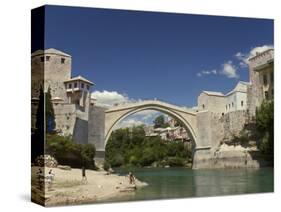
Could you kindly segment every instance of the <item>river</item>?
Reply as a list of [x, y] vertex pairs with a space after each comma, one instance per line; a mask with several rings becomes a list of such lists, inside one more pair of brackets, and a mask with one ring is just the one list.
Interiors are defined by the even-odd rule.
[[121, 197], [117, 197], [109, 200], [110, 201], [121, 201], [144, 200], [161, 199], [178, 198], [195, 197], [214, 196], [227, 195], [246, 194], [268, 192], [273, 192], [273, 168], [247, 169], [222, 169], [200, 170], [195, 170], [184, 168], [137, 168], [131, 169], [120, 168], [114, 169], [118, 175], [126, 175], [130, 170], [140, 180], [148, 183], [148, 186], [138, 189], [129, 195], [125, 195]]

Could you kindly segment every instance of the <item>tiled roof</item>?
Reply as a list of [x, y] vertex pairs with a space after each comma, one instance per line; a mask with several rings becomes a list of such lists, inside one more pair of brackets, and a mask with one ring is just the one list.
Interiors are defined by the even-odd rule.
[[220, 96], [224, 96], [224, 94], [220, 92], [210, 91], [202, 91], [208, 95]]
[[89, 84], [94, 85], [94, 83], [88, 80], [80, 75], [79, 76], [73, 77], [70, 79], [64, 82], [78, 81], [79, 80], [85, 82]]

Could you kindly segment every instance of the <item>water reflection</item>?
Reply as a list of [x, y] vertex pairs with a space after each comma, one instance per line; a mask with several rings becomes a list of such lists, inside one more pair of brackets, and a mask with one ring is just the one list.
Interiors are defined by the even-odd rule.
[[[194, 170], [183, 168], [170, 168], [166, 169], [162, 168], [139, 168], [135, 169], [131, 169], [138, 179], [146, 182], [150, 185], [138, 190], [133, 194], [112, 199], [111, 201], [145, 200], [160, 199], [194, 197], [214, 196], [225, 195], [243, 194], [267, 192], [273, 192], [273, 168], [249, 169], [232, 169], [210, 170]], [[129, 169], [116, 169], [117, 173], [124, 175], [128, 173]]]

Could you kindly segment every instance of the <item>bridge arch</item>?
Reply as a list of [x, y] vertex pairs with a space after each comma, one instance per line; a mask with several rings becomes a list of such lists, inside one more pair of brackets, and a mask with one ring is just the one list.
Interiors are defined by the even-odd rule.
[[123, 120], [131, 115], [146, 110], [153, 110], [161, 112], [168, 115], [172, 117], [176, 120], [179, 121], [186, 130], [189, 136], [193, 143], [193, 148], [196, 148], [197, 137], [196, 133], [197, 125], [196, 118], [196, 114], [176, 106], [171, 105], [157, 101], [151, 101], [149, 102], [143, 102], [134, 106], [132, 105], [109, 109], [109, 110], [105, 111], [105, 138], [104, 147], [105, 147], [115, 126]]

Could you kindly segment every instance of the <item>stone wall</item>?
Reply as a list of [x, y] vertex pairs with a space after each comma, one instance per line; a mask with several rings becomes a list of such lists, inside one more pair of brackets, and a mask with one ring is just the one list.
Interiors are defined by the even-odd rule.
[[246, 122], [247, 124], [248, 116], [247, 111], [243, 110], [241, 110], [239, 111], [231, 112], [226, 114], [220, 118], [221, 125], [223, 126], [223, 139], [224, 141], [228, 141], [232, 139], [234, 135], [239, 137], [239, 133], [244, 129]]
[[226, 140], [232, 139], [234, 135], [238, 136], [241, 131], [244, 127], [248, 120], [248, 116], [247, 111], [243, 110], [235, 111], [222, 115], [222, 114], [213, 113], [209, 111], [204, 111], [197, 113], [197, 120], [198, 136], [197, 147], [204, 147], [209, 146], [213, 148], [217, 147]]
[[89, 110], [89, 114], [88, 137], [88, 142], [95, 145], [97, 152], [97, 157], [99, 153], [100, 152], [104, 152], [105, 148], [105, 112], [106, 108], [95, 106], [90, 106]]
[[55, 116], [56, 128], [62, 135], [73, 135], [74, 129], [75, 124], [77, 116], [76, 111], [76, 106], [73, 104], [53, 104]]
[[[208, 110], [215, 113], [221, 113], [225, 112], [225, 110], [226, 100], [224, 96], [209, 95], [203, 92], [199, 95], [198, 100], [198, 110], [201, 111]], [[204, 108], [203, 106], [204, 104]]]
[[[202, 168], [211, 168], [215, 166], [213, 162], [218, 160], [216, 154], [220, 149], [221, 144], [228, 141], [232, 139], [234, 135], [238, 136], [241, 131], [244, 127], [247, 120], [247, 112], [243, 110], [239, 111], [236, 111], [225, 114], [224, 115], [208, 111], [204, 111], [197, 113], [197, 122], [198, 134], [197, 141], [194, 153], [193, 164], [193, 168], [197, 169]], [[223, 158], [227, 157], [227, 153], [226, 156], [224, 154]], [[236, 160], [239, 160], [240, 155]]]
[[81, 119], [77, 117], [75, 121], [73, 132], [73, 139], [76, 143], [83, 144], [87, 144], [88, 142], [88, 121], [86, 120]]

